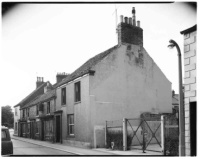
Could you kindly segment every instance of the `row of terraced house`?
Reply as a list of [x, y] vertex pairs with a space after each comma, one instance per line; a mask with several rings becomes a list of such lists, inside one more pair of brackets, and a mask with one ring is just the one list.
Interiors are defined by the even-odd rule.
[[[91, 58], [71, 74], [62, 73], [56, 74], [57, 82], [52, 85], [48, 80], [46, 83], [42, 77], [37, 77], [36, 85], [36, 89], [15, 106], [15, 135], [32, 139], [63, 143], [80, 146], [89, 147], [105, 147], [105, 121], [109, 121], [121, 119], [124, 117], [129, 118], [139, 118], [142, 113], [162, 114], [163, 113], [172, 113], [172, 96], [171, 83], [166, 77], [144, 48], [143, 45], [143, 30], [140, 26], [140, 21], [136, 22], [134, 18], [129, 18], [121, 16], [121, 21], [118, 26], [118, 44], [115, 46]], [[135, 9], [133, 8], [133, 16], [135, 18]]]

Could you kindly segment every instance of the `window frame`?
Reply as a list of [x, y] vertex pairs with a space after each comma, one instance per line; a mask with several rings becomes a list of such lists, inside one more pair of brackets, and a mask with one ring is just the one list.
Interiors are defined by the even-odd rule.
[[[75, 126], [74, 121], [74, 114], [69, 114], [67, 115], [68, 123], [67, 121], [68, 126], [67, 124], [68, 132], [67, 130], [68, 136], [73, 136], [74, 138], [75, 134], [75, 133], [74, 127], [75, 129], [74, 124]], [[73, 116], [73, 123], [70, 122], [70, 117]], [[69, 131], [72, 130], [72, 129], [69, 128], [72, 127], [73, 127], [73, 129], [74, 132], [73, 133], [71, 132]]]
[[15, 131], [19, 130], [18, 129], [18, 124], [19, 123], [15, 122]]
[[74, 86], [74, 101], [75, 103], [80, 102], [81, 102], [81, 82], [79, 81], [75, 83]]
[[36, 105], [36, 116], [40, 115], [39, 114], [39, 105]]
[[22, 112], [22, 118], [25, 118], [25, 109], [23, 109]]
[[30, 113], [29, 115], [30, 108], [27, 108], [27, 117], [29, 117]]
[[47, 114], [50, 114], [50, 110], [51, 102], [49, 100], [47, 103]]
[[61, 105], [66, 105], [66, 87], [62, 87], [64, 88], [61, 88]]

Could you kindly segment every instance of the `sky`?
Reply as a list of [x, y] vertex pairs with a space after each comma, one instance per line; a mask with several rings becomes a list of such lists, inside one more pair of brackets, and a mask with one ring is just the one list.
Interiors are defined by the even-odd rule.
[[[136, 20], [140, 21], [143, 32], [143, 44], [145, 49], [172, 84], [172, 88], [178, 94], [178, 58], [176, 49], [169, 49], [168, 47], [170, 38], [174, 40], [179, 44], [182, 54], [183, 52], [183, 36], [180, 32], [197, 24], [196, 14], [196, 10], [186, 3], [176, 2], [178, 3], [166, 3], [158, 4], [152, 3], [110, 4], [82, 4], [56, 3], [50, 4], [46, 3], [30, 4], [21, 4], [14, 7], [2, 17], [2, 50], [0, 54], [0, 70], [1, 74], [0, 83], [0, 106], [8, 105], [13, 106], [17, 104], [36, 88], [36, 81], [37, 77], [44, 77], [44, 81], [50, 81], [53, 85], [56, 81], [56, 74], [59, 72], [71, 73], [92, 57], [108, 49], [117, 44], [116, 24], [119, 23], [120, 15], [132, 17], [132, 7], [136, 8]], [[182, 63], [184, 62], [182, 57]]]

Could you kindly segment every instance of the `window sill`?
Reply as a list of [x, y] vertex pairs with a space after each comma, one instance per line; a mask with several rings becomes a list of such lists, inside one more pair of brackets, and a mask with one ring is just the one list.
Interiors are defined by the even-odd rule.
[[62, 104], [61, 107], [66, 107], [66, 104]]
[[75, 138], [75, 135], [68, 135], [67, 138]]
[[78, 102], [74, 102], [75, 105], [81, 103], [81, 101], [76, 101]]

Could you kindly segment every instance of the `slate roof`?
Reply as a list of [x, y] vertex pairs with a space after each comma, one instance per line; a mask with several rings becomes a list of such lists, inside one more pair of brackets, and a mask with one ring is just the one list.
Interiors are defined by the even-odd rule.
[[118, 45], [116, 45], [111, 48], [91, 58], [76, 70], [71, 74], [69, 75], [59, 83], [55, 86], [58, 87], [77, 78], [82, 76], [90, 72], [91, 70], [92, 72], [91, 68], [101, 61], [104, 58], [108, 55], [114, 50], [117, 49]]
[[22, 108], [27, 104], [33, 100], [38, 96], [44, 93], [44, 88], [47, 84], [47, 82], [44, 82], [43, 84], [36, 89], [21, 101], [16, 105], [13, 107], [20, 106], [20, 108]]
[[24, 106], [23, 108], [26, 108], [30, 106], [38, 104], [38, 103], [47, 101], [52, 98], [56, 96], [56, 90], [54, 89], [52, 90], [51, 90], [37, 97], [33, 100]]

